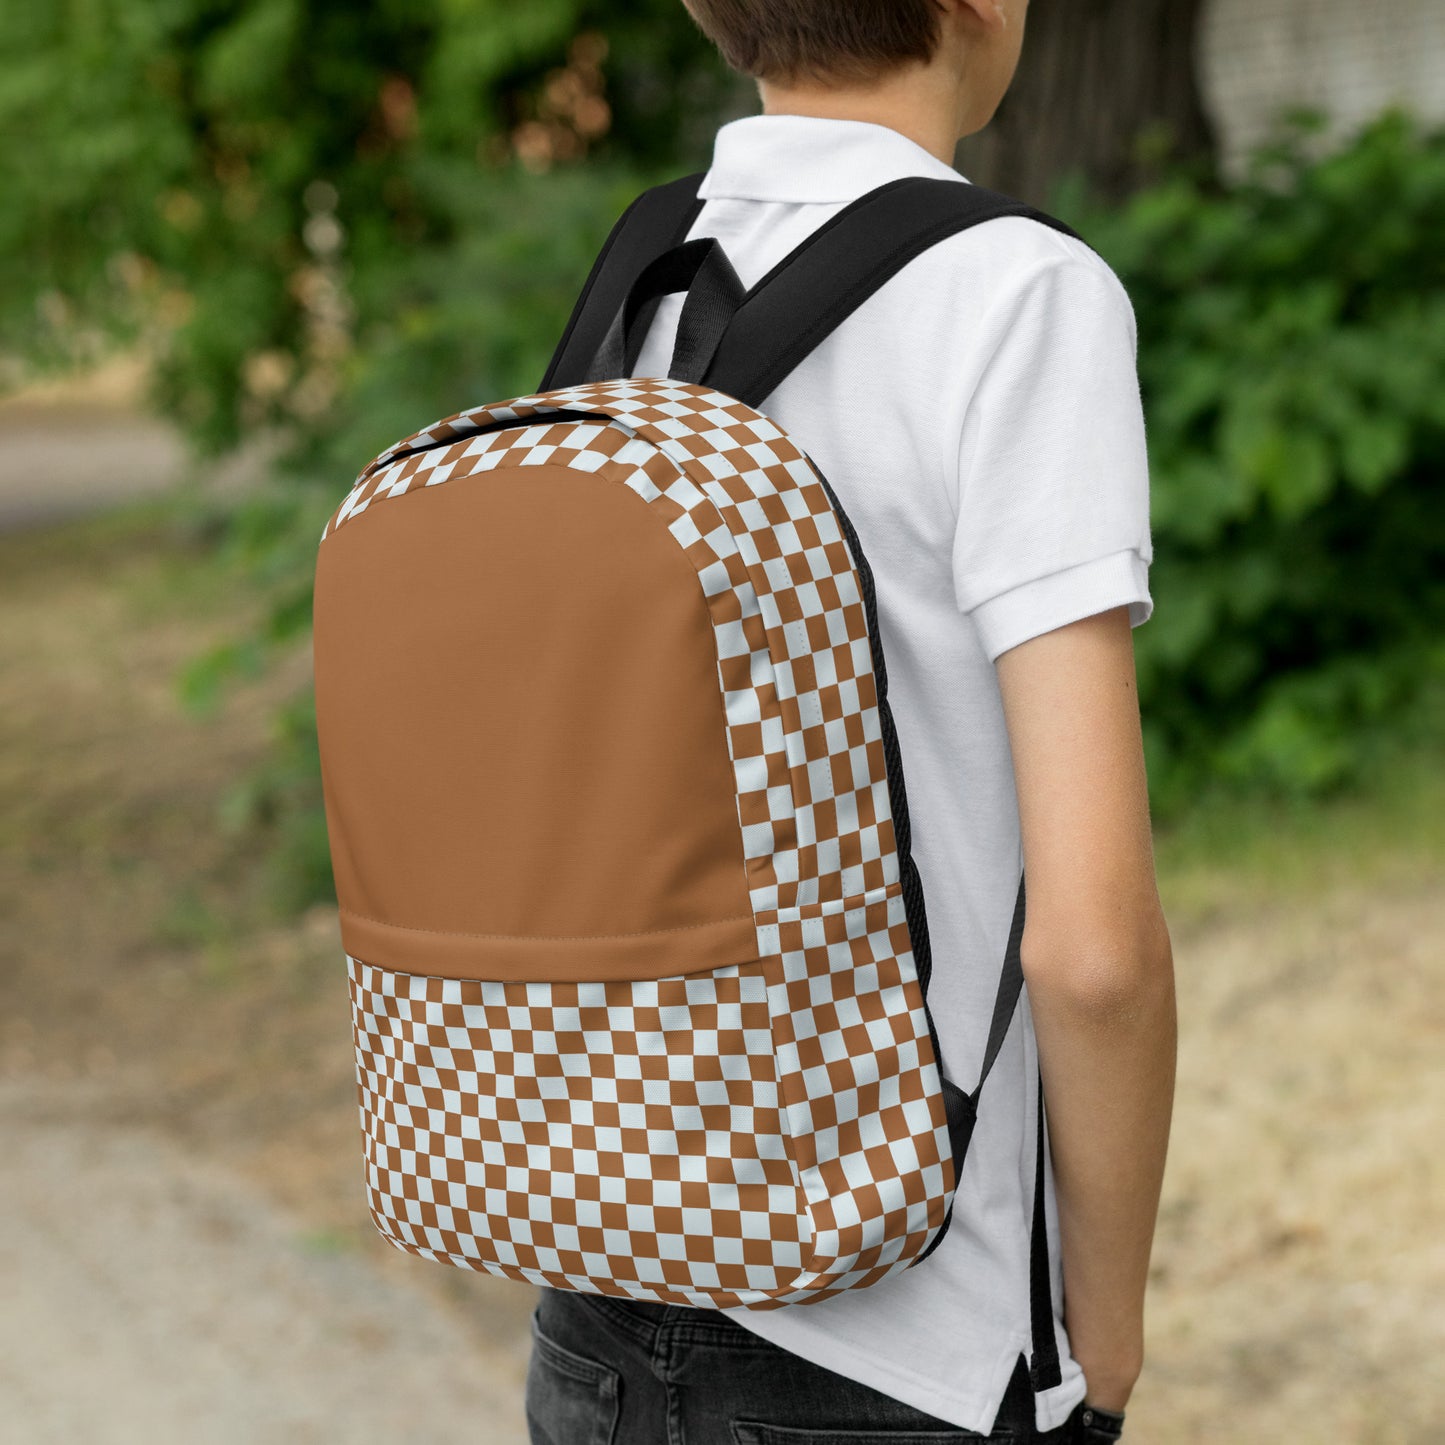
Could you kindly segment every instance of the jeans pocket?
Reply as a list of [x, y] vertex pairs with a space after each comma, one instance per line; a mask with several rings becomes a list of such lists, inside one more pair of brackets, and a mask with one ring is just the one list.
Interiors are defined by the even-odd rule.
[[620, 1377], [617, 1370], [567, 1349], [541, 1333], [534, 1319], [532, 1326], [533, 1346], [525, 1383], [525, 1409], [531, 1445], [614, 1445], [619, 1412]]
[[964, 1445], [968, 1442], [978, 1445], [982, 1442], [1012, 1442], [1016, 1437], [1009, 1433], [986, 1436], [962, 1429], [933, 1430], [895, 1429], [878, 1426], [860, 1429], [822, 1429], [776, 1426], [759, 1422], [738, 1420], [731, 1425], [734, 1445]]

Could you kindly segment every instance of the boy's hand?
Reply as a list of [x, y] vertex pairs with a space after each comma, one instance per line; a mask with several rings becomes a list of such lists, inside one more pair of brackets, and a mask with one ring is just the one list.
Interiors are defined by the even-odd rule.
[[1140, 1371], [1140, 1366], [1122, 1361], [1090, 1359], [1081, 1342], [1079, 1347], [1072, 1347], [1072, 1354], [1083, 1370], [1086, 1383], [1086, 1404], [1111, 1412], [1123, 1412], [1131, 1395]]

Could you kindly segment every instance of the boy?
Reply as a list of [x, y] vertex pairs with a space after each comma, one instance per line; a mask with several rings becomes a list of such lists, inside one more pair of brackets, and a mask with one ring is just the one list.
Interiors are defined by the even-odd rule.
[[[1022, 957], [1028, 992], [987, 1087], [947, 1235], [921, 1267], [815, 1305], [717, 1312], [544, 1290], [527, 1396], [534, 1442], [715, 1445], [788, 1441], [1114, 1440], [1142, 1362], [1143, 1299], [1173, 1098], [1175, 1031], [1172, 953], [1155, 883], [1130, 630], [1150, 616], [1148, 482], [1131, 304], [1113, 271], [1082, 242], [1017, 216], [971, 228], [926, 250], [874, 295], [777, 388], [763, 409], [812, 453], [856, 524], [872, 566], [936, 963], [930, 1000], [951, 1077], [975, 1078], [1022, 859], [1029, 885]], [[746, 286], [857, 196], [897, 176], [936, 176], [967, 184], [950, 166], [957, 139], [985, 126], [1011, 81], [1020, 52], [1027, 0], [686, 0], [692, 16], [732, 65], [756, 77], [764, 111], [721, 128], [691, 236], [717, 236]], [[1030, 1254], [1039, 1067], [1048, 1117], [1047, 1215], [1061, 1384], [1031, 1380]], [[666, 375], [681, 298], [661, 304], [634, 375]]]

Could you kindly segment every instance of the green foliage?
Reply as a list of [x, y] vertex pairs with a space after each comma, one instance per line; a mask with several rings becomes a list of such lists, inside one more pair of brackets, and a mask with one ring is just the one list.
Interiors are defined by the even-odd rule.
[[[207, 450], [222, 451], [255, 425], [284, 422], [304, 440], [337, 434], [336, 401], [394, 331], [460, 323], [427, 317], [449, 272], [455, 288], [477, 285], [488, 244], [505, 255], [529, 245], [523, 225], [543, 216], [580, 229], [547, 250], [529, 283], [548, 322], [573, 284], [571, 265], [612, 217], [607, 212], [655, 170], [703, 158], [715, 115], [740, 92], [676, 0], [382, 0], [359, 6], [328, 0], [68, 0], [62, 4], [0, 6], [0, 191], [0, 334], [13, 359], [63, 364], [114, 339], [144, 338], [160, 356], [158, 403]], [[471, 381], [488, 354], [509, 378], [532, 360], [479, 340], [467, 355]], [[506, 310], [509, 335], [522, 329], [526, 298]], [[612, 185], [567, 163], [587, 155]], [[477, 289], [498, 298], [489, 276]]]
[[[196, 658], [177, 681], [179, 696], [200, 715], [220, 704], [227, 682], [263, 669], [276, 650], [305, 645], [317, 538], [352, 473], [380, 447], [437, 415], [535, 386], [588, 265], [617, 213], [650, 180], [704, 164], [718, 118], [752, 106], [751, 89], [727, 72], [674, 0], [379, 0], [363, 7], [330, 0], [63, 0], [54, 6], [0, 5], [0, 191], [0, 363], [64, 367], [119, 342], [140, 342], [158, 359], [156, 405], [183, 425], [201, 451], [222, 452], [255, 427], [280, 427], [289, 442], [272, 481], [234, 503], [178, 498], [194, 536], [211, 540], [217, 565], [264, 589], [269, 605], [264, 626]], [[331, 890], [310, 694], [278, 716], [272, 758], [221, 800], [220, 825], [271, 830], [278, 899], [300, 905]]]
[[1135, 306], [1151, 462], [1155, 616], [1135, 637], [1155, 814], [1176, 814], [1211, 785], [1313, 795], [1359, 780], [1391, 737], [1439, 721], [1439, 681], [1445, 674], [1445, 178], [1445, 131], [1423, 133], [1403, 112], [1379, 116], [1344, 148], [1314, 161], [1307, 154], [1320, 117], [1304, 111], [1287, 118], [1242, 181], [1218, 193], [1180, 175], [1109, 213], [1075, 201], [1069, 218], [1120, 273]]
[[[221, 566], [245, 574], [270, 600], [265, 626], [196, 660], [178, 683], [198, 711], [217, 704], [227, 682], [306, 642], [316, 541], [352, 473], [379, 448], [437, 415], [535, 386], [592, 254], [625, 201], [651, 180], [704, 164], [716, 121], [749, 106], [749, 90], [725, 73], [675, 0], [382, 0], [362, 8], [326, 0], [65, 0], [55, 6], [0, 6], [0, 188], [0, 335], [26, 365], [70, 363], [78, 351], [138, 338], [160, 357], [158, 402], [206, 449], [223, 450], [252, 428], [281, 426], [290, 442], [272, 481], [234, 503], [181, 500]], [[1358, 781], [1400, 737], [1422, 737], [1445, 721], [1445, 386], [1445, 138], [1390, 113], [1326, 159], [1310, 160], [1308, 116], [1256, 154], [1250, 176], [1219, 191], [1185, 172], [1111, 209], [1064, 191], [1055, 206], [1113, 263], [1135, 301], [1153, 480], [1155, 618], [1135, 635], [1154, 810], [1165, 818], [1221, 788], [1304, 798]], [[223, 800], [225, 825], [274, 829], [276, 873], [288, 903], [329, 896], [330, 879], [309, 693], [278, 716], [273, 758]]]

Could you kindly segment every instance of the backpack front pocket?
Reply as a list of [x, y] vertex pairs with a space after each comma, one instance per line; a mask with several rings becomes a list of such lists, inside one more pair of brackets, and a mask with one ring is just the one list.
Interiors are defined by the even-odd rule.
[[763, 1301], [797, 1277], [803, 1265], [807, 1220], [782, 1130], [767, 983], [761, 962], [656, 980], [560, 983], [457, 980], [388, 971], [348, 956], [369, 1203], [376, 1226], [397, 1247], [430, 1258], [554, 1287], [719, 1307]]

